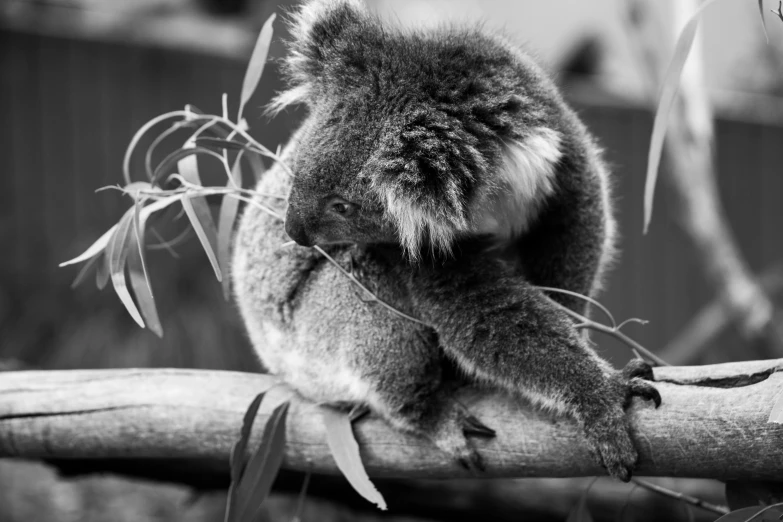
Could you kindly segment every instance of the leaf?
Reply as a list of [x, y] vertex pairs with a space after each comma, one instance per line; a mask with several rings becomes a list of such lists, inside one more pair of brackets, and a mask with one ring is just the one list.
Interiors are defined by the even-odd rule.
[[128, 290], [125, 275], [125, 265], [128, 253], [129, 236], [129, 232], [133, 216], [134, 209], [129, 209], [123, 216], [118, 224], [117, 232], [113, 237], [108, 252], [110, 277], [115, 291], [133, 319], [140, 327], [144, 328], [145, 324]]
[[266, 392], [266, 390], [257, 395], [250, 404], [244, 416], [239, 438], [232, 448], [230, 459], [230, 464], [231, 482], [228, 493], [226, 513], [226, 521], [229, 521], [236, 517], [234, 505], [236, 505], [236, 490], [245, 467], [245, 458], [246, 448], [250, 437], [252, 426], [255, 420], [261, 402]]
[[248, 463], [236, 491], [235, 501], [237, 508], [235, 512], [240, 517], [227, 519], [232, 522], [249, 522], [257, 520], [261, 505], [268, 495], [283, 461], [285, 446], [285, 420], [290, 403], [286, 401], [273, 410], [265, 425], [260, 444]]
[[163, 329], [157, 312], [146, 266], [144, 247], [144, 230], [140, 222], [140, 210], [144, 201], [138, 200], [134, 207], [133, 229], [131, 230], [128, 248], [128, 274], [135, 297], [142, 316], [148, 328], [159, 337], [163, 338]]
[[116, 224], [108, 230], [86, 250], [80, 255], [75, 258], [59, 264], [58, 266], [61, 267], [79, 263], [87, 260], [97, 255], [105, 250], [118, 226]]
[[767, 44], [769, 44], [769, 40], [768, 35], [764, 12], [763, 0], [758, 0], [759, 15], [761, 19], [762, 27], [765, 38]]
[[772, 505], [783, 501], [783, 484], [772, 481], [726, 481], [725, 493], [728, 505], [730, 509], [734, 510], [747, 507]]
[[[182, 205], [199, 240], [212, 266], [218, 280], [222, 282], [222, 273], [215, 253], [217, 249], [217, 231], [207, 202], [202, 196], [190, 197], [186, 195], [182, 200]], [[190, 155], [179, 160], [178, 167], [181, 175], [191, 183], [202, 185], [198, 174], [197, 157]]]
[[98, 261], [102, 259], [101, 256], [94, 256], [82, 267], [74, 280], [71, 285], [72, 290], [73, 289], [80, 285], [86, 278], [91, 269], [95, 266]]
[[269, 48], [273, 34], [273, 29], [272, 25], [277, 15], [273, 13], [264, 24], [258, 38], [246, 70], [241, 92], [237, 121], [241, 121], [244, 108], [247, 102], [255, 91], [262, 74], [267, 58]]
[[783, 394], [780, 394], [775, 403], [771, 411], [768, 419], [768, 423], [772, 423], [783, 424]]
[[359, 447], [354, 437], [351, 422], [347, 413], [330, 408], [324, 406], [321, 410], [326, 430], [327, 441], [333, 457], [338, 467], [355, 490], [363, 497], [383, 510], [387, 509], [385, 500], [370, 480], [362, 463], [359, 451]]
[[714, 522], [778, 522], [778, 517], [783, 513], [783, 509], [779, 506], [767, 508], [761, 508], [757, 506], [755, 507], [749, 507], [733, 511], [719, 518]]
[[154, 180], [154, 174], [152, 168], [152, 156], [159, 145], [168, 137], [177, 131], [192, 125], [193, 123], [186, 120], [173, 123], [169, 128], [165, 130], [155, 137], [151, 144], [147, 148], [145, 152], [144, 161], [145, 172], [149, 180]]
[[665, 136], [671, 111], [674, 105], [680, 82], [681, 74], [693, 44], [701, 15], [706, 8], [717, 0], [705, 0], [698, 8], [683, 28], [676, 44], [674, 53], [665, 76], [658, 106], [655, 116], [651, 138], [646, 176], [644, 199], [644, 234], [648, 231], [653, 209], [653, 199]]
[[[230, 258], [232, 234], [238, 211], [239, 204], [239, 200], [228, 195], [224, 195], [221, 202], [218, 224], [217, 241], [217, 246], [218, 258], [221, 269], [226, 274], [230, 273]], [[241, 150], [235, 159], [231, 172], [231, 179], [228, 180], [227, 187], [242, 187], [241, 164], [241, 159], [244, 154]], [[224, 296], [226, 300], [230, 300], [231, 282], [230, 277], [225, 277], [222, 282]]]
[[255, 150], [252, 146], [238, 141], [218, 138], [204, 137], [200, 137], [195, 140], [195, 142], [198, 146], [211, 147], [240, 151], [251, 150]]
[[103, 290], [106, 286], [109, 280], [110, 274], [109, 261], [109, 257], [107, 252], [99, 256], [100, 261], [97, 266], [96, 275], [96, 285], [99, 290]]
[[174, 165], [184, 158], [197, 155], [209, 155], [215, 157], [222, 162], [222, 157], [213, 150], [202, 147], [185, 147], [178, 149], [167, 155], [155, 169], [151, 183], [155, 186], [160, 186], [165, 176], [170, 173]]
[[126, 185], [122, 188], [123, 192], [124, 192], [134, 198], [135, 201], [139, 196], [138, 192], [142, 191], [149, 192], [153, 191], [153, 187], [149, 182], [143, 181], [137, 181]]

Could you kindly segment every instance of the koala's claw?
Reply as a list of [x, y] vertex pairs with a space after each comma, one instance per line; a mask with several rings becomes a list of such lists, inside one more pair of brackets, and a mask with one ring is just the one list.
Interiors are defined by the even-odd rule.
[[463, 431], [466, 434], [491, 438], [496, 436], [495, 430], [487, 426], [477, 418], [467, 412], [464, 417]]
[[657, 408], [661, 405], [661, 395], [655, 387], [647, 381], [638, 378], [634, 378], [628, 381], [627, 396], [625, 401], [626, 406], [630, 404], [632, 397], [637, 396], [647, 401], [652, 400]]
[[650, 400], [654, 402], [656, 409], [661, 405], [661, 398], [660, 394], [654, 386], [648, 381], [654, 381], [652, 366], [646, 362], [640, 359], [632, 359], [625, 367], [622, 371], [622, 377], [626, 382], [626, 391], [622, 407], [626, 408], [630, 405], [633, 397], [637, 396], [645, 400]]
[[485, 466], [481, 455], [473, 447], [466, 447], [457, 457], [457, 461], [460, 466], [474, 474], [478, 474], [485, 471]]
[[433, 440], [439, 449], [452, 456], [461, 467], [475, 474], [485, 471], [485, 466], [482, 457], [470, 441], [466, 438], [461, 429], [457, 429], [448, 433], [440, 433]]
[[473, 444], [465, 435], [468, 434], [489, 437], [495, 436], [495, 431], [488, 427], [475, 417], [462, 404], [450, 400], [438, 422], [429, 433], [429, 437], [439, 449], [452, 456], [460, 466], [474, 474], [478, 474], [486, 469], [483, 459]]
[[640, 378], [649, 381], [654, 381], [654, 377], [652, 367], [650, 364], [640, 359], [632, 359], [624, 368], [622, 371], [624, 377], [629, 380], [635, 378]]

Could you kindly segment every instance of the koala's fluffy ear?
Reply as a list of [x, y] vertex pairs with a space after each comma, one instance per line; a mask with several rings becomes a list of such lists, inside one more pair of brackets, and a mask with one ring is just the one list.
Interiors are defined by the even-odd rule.
[[366, 26], [369, 19], [368, 13], [362, 0], [310, 0], [305, 2], [293, 13], [289, 26], [292, 38], [289, 44], [289, 53], [285, 61], [284, 70], [289, 80], [289, 89], [279, 94], [270, 105], [270, 111], [277, 112], [288, 105], [303, 103], [312, 95], [314, 84], [327, 74], [327, 69], [332, 63], [340, 61], [340, 50], [355, 43], [357, 31]]
[[469, 201], [487, 167], [486, 160], [477, 147], [479, 139], [463, 130], [458, 120], [438, 110], [422, 108], [407, 115], [408, 119], [382, 148], [372, 182], [374, 190], [385, 206], [387, 215], [396, 226], [401, 243], [410, 259], [417, 260], [422, 244], [428, 244], [433, 251], [449, 252], [456, 236], [469, 230]]

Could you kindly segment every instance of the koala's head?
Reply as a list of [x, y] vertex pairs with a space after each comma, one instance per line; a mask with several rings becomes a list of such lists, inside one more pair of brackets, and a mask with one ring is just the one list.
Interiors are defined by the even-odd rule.
[[423, 247], [448, 252], [455, 240], [467, 234], [506, 234], [505, 228], [518, 228], [553, 188], [553, 171], [560, 158], [560, 131], [552, 125], [559, 106], [556, 92], [532, 63], [499, 40], [472, 30], [405, 31], [386, 27], [357, 0], [316, 0], [305, 3], [293, 17], [291, 51], [284, 67], [290, 87], [272, 103], [275, 111], [293, 103], [304, 103], [309, 113], [298, 134], [293, 160], [294, 177], [286, 217], [286, 232], [299, 244], [398, 242], [412, 260], [417, 258]]

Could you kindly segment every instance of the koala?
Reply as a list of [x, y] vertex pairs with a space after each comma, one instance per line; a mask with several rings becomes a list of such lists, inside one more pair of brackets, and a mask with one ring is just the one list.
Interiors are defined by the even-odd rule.
[[[414, 31], [389, 27], [357, 0], [310, 0], [292, 14], [290, 52], [283, 65], [289, 87], [272, 102], [273, 111], [295, 104], [305, 104], [308, 114], [282, 152], [282, 161], [261, 176], [255, 197], [274, 213], [248, 204], [238, 225], [233, 256], [233, 281], [238, 304], [257, 355], [269, 371], [280, 376], [305, 397], [321, 403], [365, 405], [396, 428], [425, 437], [468, 469], [481, 470], [485, 466], [467, 433], [490, 435], [494, 432], [453, 399], [454, 371], [473, 382], [498, 388], [577, 422], [596, 458], [615, 477], [628, 481], [638, 457], [624, 412], [634, 395], [661, 404], [649, 366], [637, 361], [620, 373], [599, 357], [561, 306], [586, 315], [587, 302], [567, 294], [545, 295], [538, 287], [555, 287], [592, 297], [615, 251], [616, 225], [612, 214], [609, 178], [599, 147], [541, 69], [524, 52], [497, 35], [478, 28], [453, 27]], [[414, 320], [377, 305], [339, 270], [351, 272], [373, 295]], [[340, 268], [311, 247], [322, 247]]]

